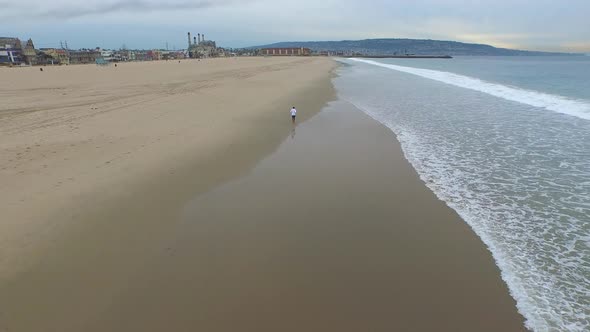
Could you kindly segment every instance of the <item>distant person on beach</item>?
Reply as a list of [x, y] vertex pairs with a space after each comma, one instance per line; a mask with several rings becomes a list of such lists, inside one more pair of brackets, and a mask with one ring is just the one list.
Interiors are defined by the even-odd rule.
[[295, 123], [296, 115], [297, 111], [294, 106], [293, 106], [291, 110], [290, 109], [290, 113], [292, 118], [292, 123]]

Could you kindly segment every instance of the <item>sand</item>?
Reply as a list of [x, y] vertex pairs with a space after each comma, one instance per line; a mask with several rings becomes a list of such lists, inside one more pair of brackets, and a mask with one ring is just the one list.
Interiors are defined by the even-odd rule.
[[185, 207], [182, 222], [170, 236], [167, 248], [138, 271], [132, 285], [114, 299], [113, 305], [84, 328], [89, 331], [104, 331], [116, 326], [128, 331], [401, 331], [524, 331], [523, 322], [487, 250], [464, 222], [421, 183], [411, 166], [406, 162], [392, 132], [344, 102], [335, 102], [326, 110], [297, 128], [275, 153], [261, 163], [249, 174], [197, 197]]
[[[1, 196], [3, 218], [0, 224], [0, 331], [316, 331], [522, 331], [522, 321], [488, 251], [462, 220], [422, 184], [401, 153], [392, 133], [342, 101], [301, 125], [335, 97], [329, 80], [335, 63], [325, 58], [244, 58], [195, 61], [124, 64], [116, 68], [85, 66], [46, 68], [43, 73], [30, 69], [2, 70], [12, 83], [0, 82], [1, 97], [8, 102], [0, 106]], [[298, 109], [299, 127], [292, 128], [288, 111], [294, 104]]]
[[[39, 252], [59, 234], [81, 223], [81, 214], [94, 207], [102, 214], [100, 206], [135, 195], [147, 185], [163, 184], [161, 191], [179, 190], [167, 184], [186, 168], [198, 175], [200, 168], [206, 168], [197, 179], [183, 179], [196, 185], [190, 190], [203, 191], [215, 183], [244, 171], [264, 153], [270, 152], [288, 132], [289, 109], [296, 100], [303, 118], [318, 111], [326, 100], [332, 97], [329, 81], [333, 61], [323, 58], [241, 58], [196, 61], [139, 63], [121, 64], [117, 67], [101, 68], [93, 66], [46, 67], [43, 73], [36, 68], [2, 69], [0, 84], [0, 207], [2, 214], [0, 225], [0, 281], [40, 261]], [[179, 203], [183, 197], [169, 197]]]

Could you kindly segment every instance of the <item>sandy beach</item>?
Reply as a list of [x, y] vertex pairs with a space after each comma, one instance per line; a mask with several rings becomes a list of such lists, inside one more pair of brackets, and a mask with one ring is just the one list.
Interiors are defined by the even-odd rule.
[[[80, 213], [96, 208], [102, 215], [103, 207], [112, 202], [146, 193], [143, 185], [163, 191], [180, 191], [169, 183], [188, 168], [198, 176], [180, 180], [192, 182], [191, 190], [203, 191], [212, 185], [242, 172], [262, 155], [271, 151], [288, 132], [289, 123], [282, 123], [294, 101], [307, 112], [300, 113], [303, 118], [319, 111], [324, 102], [332, 98], [329, 82], [332, 62], [326, 59], [285, 58], [279, 59], [242, 58], [175, 62], [132, 63], [106, 68], [91, 66], [48, 67], [41, 73], [38, 68], [2, 69], [0, 87], [0, 166], [0, 199], [3, 217], [0, 228], [0, 281], [39, 260], [39, 249], [71, 226], [80, 227]], [[158, 213], [165, 213], [167, 202], [159, 202]], [[171, 202], [180, 197], [173, 196], [167, 195]]]
[[[94, 66], [0, 69], [0, 211], [0, 331], [503, 331], [523, 331], [523, 321], [488, 251], [467, 225], [423, 184], [406, 161], [392, 133], [343, 101], [334, 102], [317, 115], [336, 96], [330, 81], [337, 64], [327, 58], [240, 58], [123, 64], [102, 69]], [[288, 111], [292, 105], [298, 107], [298, 127], [292, 127]]]

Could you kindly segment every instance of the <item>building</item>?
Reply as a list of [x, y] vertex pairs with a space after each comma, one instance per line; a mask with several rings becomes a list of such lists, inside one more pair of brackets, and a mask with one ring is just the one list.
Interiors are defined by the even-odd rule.
[[25, 57], [23, 53], [21, 42], [18, 38], [0, 37], [0, 65], [10, 65], [8, 66], [16, 65], [20, 65], [26, 63]]
[[150, 60], [155, 61], [162, 60], [163, 54], [163, 52], [159, 50], [149, 50], [151, 51], [147, 51], [147, 58]]
[[66, 65], [70, 63], [70, 61], [69, 56], [67, 51], [63, 49], [47, 48], [45, 48], [40, 51], [50, 56], [53, 59], [48, 64], [62, 65]]
[[180, 51], [162, 51], [162, 60], [170, 60], [183, 59], [186, 57], [184, 52]]
[[0, 37], [0, 63], [4, 64], [13, 65], [22, 65], [20, 64], [37, 65], [37, 52], [31, 39], [28, 40], [24, 47], [21, 42], [18, 38], [4, 37]]
[[23, 54], [25, 58], [26, 63], [30, 65], [36, 65], [37, 63], [37, 52], [35, 49], [32, 39], [29, 39], [23, 49]]
[[151, 52], [148, 57], [148, 52], [150, 52], [150, 51], [141, 50], [137, 50], [135, 51], [130, 51], [129, 54], [129, 61], [150, 61], [152, 60], [151, 56]]
[[114, 51], [110, 50], [106, 50], [98, 49], [99, 53], [100, 51], [101, 56], [105, 61], [109, 62], [113, 62], [115, 59], [114, 55]]
[[97, 50], [81, 50], [77, 51], [69, 51], [70, 60], [70, 64], [95, 64], [97, 59], [102, 58], [101, 56], [101, 52]]
[[299, 48], [265, 48], [261, 49], [259, 54], [261, 55], [268, 56], [307, 56], [311, 55], [311, 50], [308, 48], [301, 47]]
[[37, 51], [36, 58], [36, 64], [39, 65], [53, 65], [58, 64], [52, 56], [42, 51]]
[[226, 57], [232, 55], [224, 49], [222, 48], [217, 48], [217, 53], [219, 57]]
[[205, 40], [205, 35], [199, 33], [197, 37], [196, 36], [192, 42], [191, 38], [191, 34], [189, 31], [188, 36], [188, 47], [187, 52], [189, 58], [200, 58], [217, 57], [219, 54], [215, 41]]

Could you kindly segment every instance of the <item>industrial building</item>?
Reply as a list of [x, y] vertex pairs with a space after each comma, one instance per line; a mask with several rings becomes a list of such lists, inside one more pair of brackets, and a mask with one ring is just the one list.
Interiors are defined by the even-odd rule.
[[188, 32], [188, 46], [187, 53], [189, 58], [201, 58], [214, 57], [218, 56], [218, 50], [215, 41], [205, 40], [205, 35], [200, 33], [195, 37], [191, 41], [191, 34], [192, 33]]
[[307, 56], [311, 55], [311, 50], [308, 48], [301, 47], [299, 48], [266, 48], [260, 49], [260, 55], [269, 56]]

